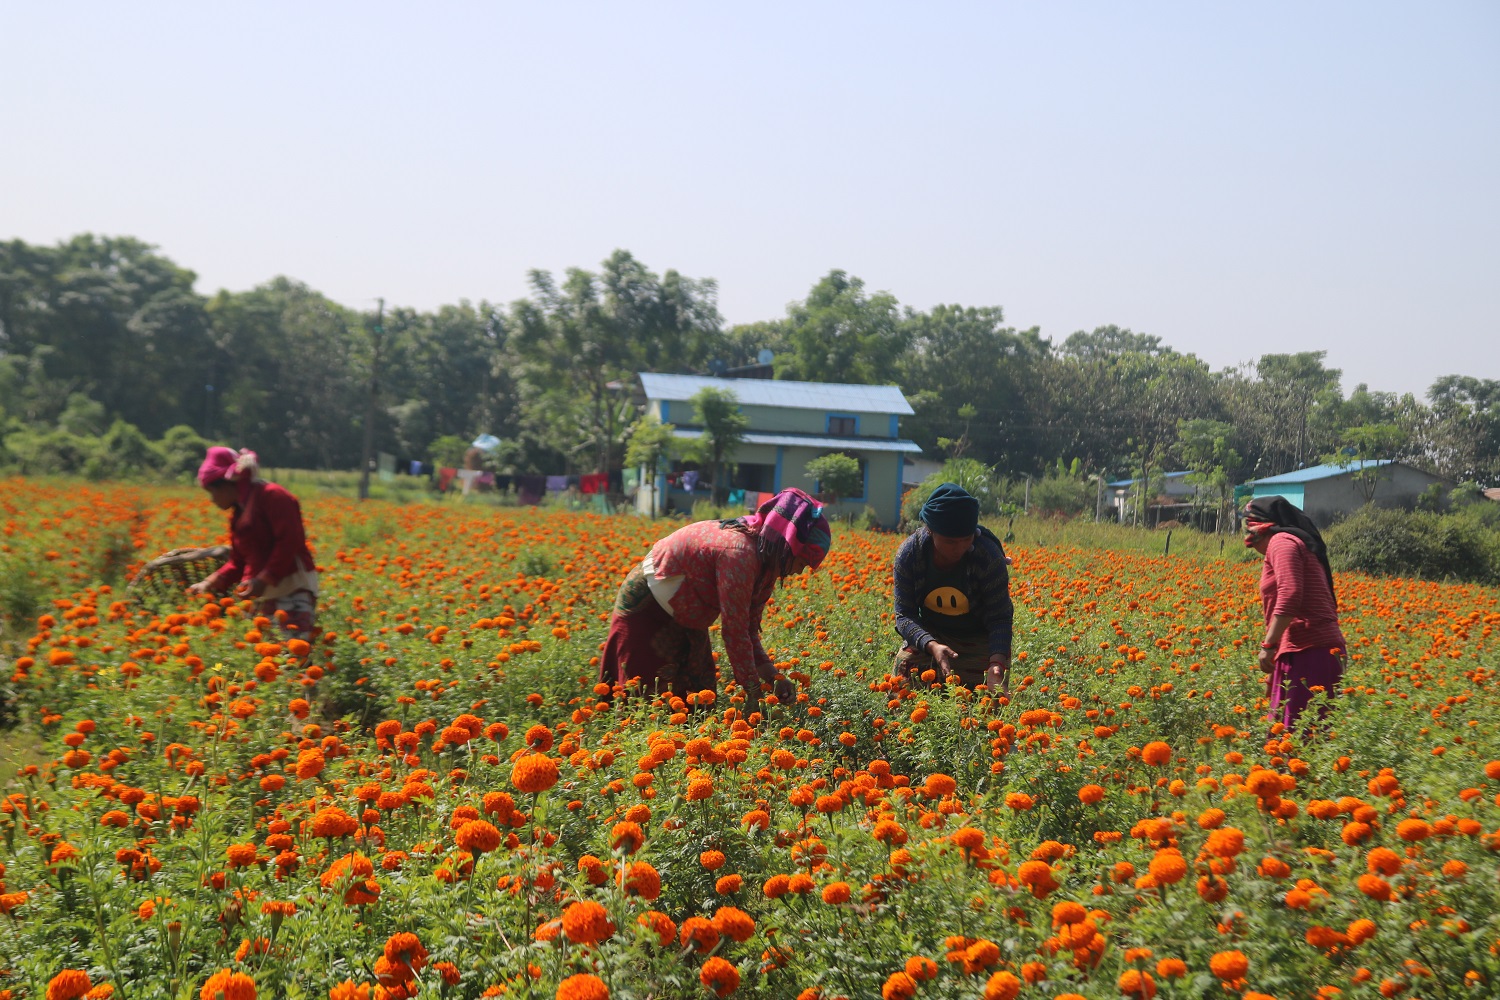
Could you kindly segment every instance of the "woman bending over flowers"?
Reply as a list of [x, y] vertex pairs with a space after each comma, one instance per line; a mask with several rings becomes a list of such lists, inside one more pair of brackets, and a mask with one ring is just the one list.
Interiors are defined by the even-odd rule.
[[819, 565], [831, 547], [831, 535], [821, 509], [809, 495], [798, 489], [785, 489], [761, 505], [755, 513], [737, 519], [691, 523], [659, 541], [628, 574], [618, 594], [600, 667], [599, 681], [619, 691], [636, 685], [647, 694], [670, 692], [680, 696], [716, 686], [716, 674], [707, 627], [722, 617], [721, 636], [735, 681], [746, 695], [746, 714], [759, 708], [762, 684], [777, 683], [779, 697], [790, 695], [790, 684], [776, 681], [776, 670], [760, 638], [762, 612], [778, 580]]
[[259, 479], [256, 453], [213, 446], [198, 471], [198, 480], [216, 507], [230, 512], [231, 558], [224, 566], [189, 589], [194, 593], [234, 591], [238, 596], [260, 601], [260, 613], [273, 618], [279, 610], [283, 627], [306, 637], [314, 628], [318, 588], [318, 579], [313, 556], [307, 544], [300, 506], [296, 498], [281, 486]]

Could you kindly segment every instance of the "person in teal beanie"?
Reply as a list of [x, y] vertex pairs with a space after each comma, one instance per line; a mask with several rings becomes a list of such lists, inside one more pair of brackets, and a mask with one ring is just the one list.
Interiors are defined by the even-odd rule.
[[905, 645], [897, 655], [897, 672], [918, 676], [930, 667], [945, 681], [952, 675], [971, 690], [984, 682], [990, 689], [1006, 690], [1011, 651], [1014, 608], [1009, 591], [1008, 559], [999, 538], [979, 523], [979, 501], [957, 484], [943, 483], [935, 489], [920, 511], [920, 526], [900, 547], [894, 560], [895, 628]]

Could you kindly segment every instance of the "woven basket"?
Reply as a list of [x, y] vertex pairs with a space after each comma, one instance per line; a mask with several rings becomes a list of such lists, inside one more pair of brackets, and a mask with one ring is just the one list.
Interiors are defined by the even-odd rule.
[[187, 587], [202, 580], [222, 567], [230, 558], [230, 549], [227, 545], [203, 548], [182, 548], [169, 551], [153, 559], [144, 566], [128, 584], [127, 593], [136, 600], [151, 598], [166, 600], [179, 600]]

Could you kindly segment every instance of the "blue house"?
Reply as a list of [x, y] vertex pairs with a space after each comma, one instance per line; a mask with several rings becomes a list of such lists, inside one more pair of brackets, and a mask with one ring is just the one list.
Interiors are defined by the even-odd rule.
[[[898, 387], [762, 379], [639, 373], [648, 411], [676, 427], [676, 436], [685, 440], [701, 437], [691, 398], [706, 387], [733, 391], [750, 426], [732, 460], [735, 466], [730, 488], [748, 493], [771, 493], [793, 485], [816, 495], [819, 486], [804, 470], [811, 459], [837, 451], [858, 459], [864, 477], [861, 496], [840, 498], [829, 512], [835, 515], [857, 514], [870, 505], [887, 528], [898, 523], [904, 457], [922, 452], [917, 444], [900, 436], [900, 418], [914, 412]], [[681, 489], [669, 492], [665, 475], [655, 485], [659, 511], [667, 499], [677, 506], [691, 505], [693, 497]], [[638, 493], [638, 508], [649, 509], [652, 497], [649, 486]]]
[[1325, 526], [1369, 503], [1382, 507], [1413, 508], [1419, 496], [1434, 484], [1452, 485], [1446, 480], [1403, 463], [1386, 460], [1354, 461], [1348, 465], [1323, 464], [1256, 480], [1250, 484], [1252, 498], [1279, 495], [1301, 509], [1319, 526]]

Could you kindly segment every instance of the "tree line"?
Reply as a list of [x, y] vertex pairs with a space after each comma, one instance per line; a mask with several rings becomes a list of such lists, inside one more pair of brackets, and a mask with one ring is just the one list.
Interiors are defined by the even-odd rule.
[[350, 468], [361, 462], [367, 416], [375, 449], [428, 461], [483, 432], [503, 439], [498, 461], [508, 472], [606, 472], [621, 467], [639, 413], [635, 371], [705, 372], [753, 364], [769, 348], [776, 378], [900, 385], [916, 412], [902, 427], [931, 457], [973, 459], [1013, 476], [1085, 477], [1090, 474], [1150, 476], [1167, 468], [1192, 468], [1205, 482], [1231, 485], [1338, 456], [1395, 458], [1460, 481], [1500, 482], [1500, 381], [1461, 375], [1440, 377], [1421, 399], [1356, 385], [1348, 394], [1322, 351], [1267, 355], [1221, 371], [1148, 335], [1110, 325], [1052, 341], [1037, 330], [1008, 327], [1001, 307], [945, 305], [919, 311], [839, 270], [829, 271], [779, 317], [736, 326], [723, 323], [714, 281], [654, 270], [619, 249], [595, 269], [529, 273], [529, 296], [511, 304], [463, 301], [433, 310], [351, 309], [286, 276], [242, 292], [197, 293], [194, 274], [136, 238], [81, 235], [53, 246], [0, 242], [0, 463], [27, 471], [80, 471], [126, 474], [135, 460], [178, 465], [204, 439], [255, 448], [271, 467]]

